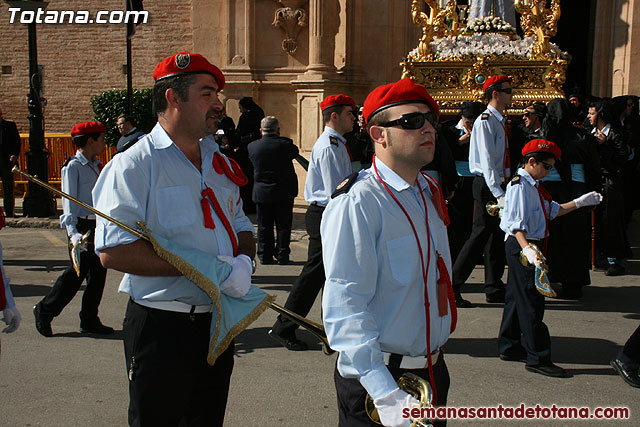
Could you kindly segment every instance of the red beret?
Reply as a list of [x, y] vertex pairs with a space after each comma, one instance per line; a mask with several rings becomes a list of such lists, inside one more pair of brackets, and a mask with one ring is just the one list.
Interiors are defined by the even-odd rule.
[[329, 107], [339, 105], [351, 106], [354, 111], [356, 110], [356, 104], [354, 100], [349, 96], [341, 94], [335, 95], [330, 95], [325, 98], [320, 105], [322, 111]]
[[225, 79], [221, 70], [217, 67], [209, 62], [206, 58], [199, 54], [186, 52], [181, 52], [165, 59], [157, 65], [153, 73], [153, 77], [156, 82], [162, 79], [175, 76], [182, 73], [207, 73], [213, 75], [218, 85], [218, 89], [222, 90], [225, 85]]
[[558, 161], [561, 157], [561, 149], [553, 142], [542, 139], [533, 139], [526, 144], [522, 149], [521, 153], [524, 157], [527, 154], [535, 152], [546, 152], [550, 153], [555, 156]]
[[491, 86], [498, 83], [507, 82], [511, 83], [511, 78], [507, 76], [503, 75], [500, 75], [496, 76], [492, 76], [488, 78], [485, 82], [483, 86], [483, 91], [485, 91]]
[[417, 84], [409, 78], [405, 78], [393, 83], [379, 86], [372, 91], [367, 97], [364, 103], [363, 110], [363, 114], [367, 123], [376, 114], [388, 108], [398, 105], [412, 103], [422, 103], [428, 105], [431, 111], [439, 115], [439, 108], [437, 103], [429, 94], [424, 86]]
[[99, 132], [106, 132], [106, 127], [102, 124], [98, 122], [92, 121], [94, 122], [85, 122], [77, 124], [72, 128], [71, 133], [72, 137], [94, 133]]

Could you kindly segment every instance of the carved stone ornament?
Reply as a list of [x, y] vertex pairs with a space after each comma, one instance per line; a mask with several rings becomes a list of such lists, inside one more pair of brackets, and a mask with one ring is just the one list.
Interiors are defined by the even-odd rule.
[[[303, 1], [286, 1], [278, 1], [278, 3], [284, 6], [276, 10], [274, 20], [272, 24], [273, 26], [280, 27], [285, 33], [286, 37], [282, 42], [282, 49], [289, 54], [293, 55], [297, 49], [297, 37], [301, 30], [308, 25], [307, 22], [307, 15], [305, 10], [298, 6], [302, 6]], [[290, 2], [293, 7], [289, 7]]]

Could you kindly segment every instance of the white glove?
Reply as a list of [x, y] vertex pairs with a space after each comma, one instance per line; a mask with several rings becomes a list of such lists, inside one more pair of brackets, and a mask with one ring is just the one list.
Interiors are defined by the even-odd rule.
[[[82, 239], [83, 235], [79, 233], [73, 233], [70, 237], [71, 242], [73, 247], [74, 247], [78, 246]], [[79, 245], [81, 251], [86, 251], [87, 249], [86, 245], [84, 244], [80, 244], [80, 247]]]
[[389, 427], [409, 427], [412, 423], [411, 419], [403, 417], [403, 411], [406, 407], [410, 410], [414, 407], [419, 407], [420, 405], [419, 401], [409, 394], [398, 388], [385, 396], [374, 400], [374, 404], [377, 409], [382, 425]]
[[500, 209], [503, 209], [505, 205], [505, 196], [501, 196], [497, 198], [497, 202], [499, 206]]
[[539, 260], [538, 259], [536, 250], [531, 247], [532, 246], [527, 246], [522, 249], [522, 251], [530, 264], [535, 266], [536, 268], [541, 269], [543, 268], [541, 261]]
[[227, 295], [236, 298], [241, 298], [247, 294], [251, 285], [252, 265], [251, 258], [246, 255], [242, 254], [235, 257], [222, 255], [218, 255], [218, 259], [232, 266], [232, 270], [228, 277], [220, 286], [220, 290]]
[[575, 203], [577, 209], [588, 206], [594, 206], [599, 204], [603, 200], [603, 196], [595, 191], [592, 191], [581, 196], [573, 200]]
[[4, 321], [8, 326], [1, 332], [8, 333], [13, 332], [18, 329], [21, 322], [21, 316], [16, 306], [5, 308], [3, 312], [4, 316]]

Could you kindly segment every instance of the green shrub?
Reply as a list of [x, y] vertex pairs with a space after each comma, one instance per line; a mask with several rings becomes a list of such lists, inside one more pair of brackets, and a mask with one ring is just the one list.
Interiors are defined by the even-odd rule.
[[[90, 103], [94, 113], [95, 120], [105, 125], [107, 129], [105, 137], [106, 143], [110, 146], [115, 145], [120, 137], [116, 124], [118, 115], [127, 114], [128, 107], [127, 102], [127, 90], [114, 90], [103, 91], [101, 94], [91, 96]], [[157, 120], [152, 111], [152, 89], [134, 89], [132, 93], [133, 102], [132, 109], [132, 118], [137, 128], [145, 132], [149, 132], [153, 127]]]

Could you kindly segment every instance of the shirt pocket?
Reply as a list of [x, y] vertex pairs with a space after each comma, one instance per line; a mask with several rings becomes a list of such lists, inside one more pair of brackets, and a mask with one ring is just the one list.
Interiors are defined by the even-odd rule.
[[390, 268], [393, 278], [400, 283], [405, 284], [409, 284], [416, 264], [419, 262], [418, 257], [418, 251], [415, 245], [415, 237], [408, 235], [387, 241], [386, 245]]
[[191, 225], [195, 222], [196, 216], [195, 207], [195, 203], [191, 196], [191, 192], [188, 186], [176, 186], [170, 187], [160, 188], [156, 190], [156, 204], [158, 220], [163, 227], [168, 228], [187, 226]]

